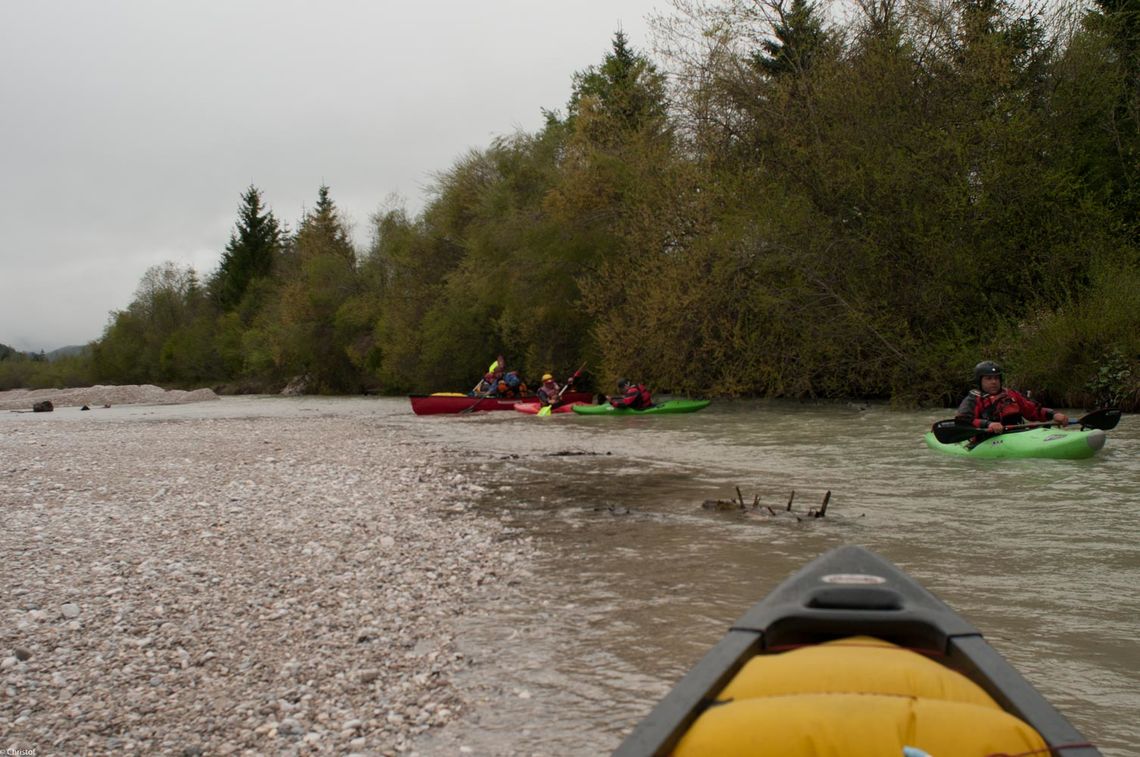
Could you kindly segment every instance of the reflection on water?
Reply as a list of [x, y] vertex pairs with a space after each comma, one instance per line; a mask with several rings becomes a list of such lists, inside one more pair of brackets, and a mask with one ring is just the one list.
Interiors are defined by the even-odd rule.
[[[751, 401], [717, 403], [697, 414], [635, 418], [556, 416], [541, 418], [508, 412], [417, 417], [404, 399], [226, 398], [218, 402], [162, 408], [126, 407], [83, 413], [92, 422], [117, 416], [165, 422], [173, 418], [354, 415], [457, 450], [455, 465], [488, 488], [478, 507], [489, 517], [504, 520], [543, 548], [532, 576], [471, 619], [460, 644], [474, 663], [464, 684], [485, 704], [468, 719], [423, 741], [422, 754], [450, 754], [462, 743], [478, 754], [606, 754], [745, 609], [806, 561], [843, 542], [865, 545], [898, 564], [980, 628], [993, 645], [1108, 755], [1134, 754], [1140, 739], [1140, 651], [1136, 643], [1140, 562], [1136, 517], [1140, 494], [1140, 419], [1127, 415], [1099, 455], [1084, 461], [971, 461], [939, 455], [923, 447], [921, 432], [945, 413]], [[701, 501], [736, 497], [736, 488], [779, 511], [793, 489], [800, 512], [833, 492], [827, 518], [743, 518], [739, 513], [705, 511]]]

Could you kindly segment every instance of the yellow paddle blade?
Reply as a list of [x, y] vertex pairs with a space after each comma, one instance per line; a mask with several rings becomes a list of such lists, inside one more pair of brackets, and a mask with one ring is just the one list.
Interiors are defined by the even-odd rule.
[[551, 415], [552, 410], [551, 406], [548, 405], [543, 407], [538, 411], [537, 416], [547, 416]]

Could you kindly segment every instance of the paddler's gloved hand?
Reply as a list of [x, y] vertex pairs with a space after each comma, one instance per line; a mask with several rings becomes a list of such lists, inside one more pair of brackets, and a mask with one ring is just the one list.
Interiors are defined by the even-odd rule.
[[1059, 412], [1055, 412], [1052, 419], [1058, 426], [1066, 426], [1068, 423], [1068, 417], [1066, 414]]
[[1001, 423], [996, 421], [992, 421], [987, 425], [985, 430], [989, 432], [989, 433], [998, 434], [1002, 433], [1004, 431], [1004, 427]]

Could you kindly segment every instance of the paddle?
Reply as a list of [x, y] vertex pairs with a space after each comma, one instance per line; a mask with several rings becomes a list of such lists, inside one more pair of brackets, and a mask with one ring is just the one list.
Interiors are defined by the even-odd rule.
[[482, 393], [478, 391], [480, 387], [484, 385], [484, 380], [481, 380], [472, 391], [471, 395], [475, 398], [475, 402], [457, 413], [460, 414], [467, 414], [476, 410], [483, 400], [490, 397], [492, 392], [488, 389]]
[[[932, 427], [935, 438], [942, 444], [951, 444], [961, 442], [977, 437], [980, 441], [997, 435], [990, 432], [980, 430], [969, 425], [958, 423], [955, 418], [935, 422]], [[1067, 426], [1079, 425], [1085, 427], [1109, 431], [1116, 427], [1120, 420], [1121, 410], [1114, 408], [1106, 408], [1091, 412], [1078, 419], [1068, 421]], [[1050, 425], [1053, 421], [1041, 421], [1005, 426], [1004, 431], [1012, 431]]]
[[542, 416], [549, 416], [552, 412], [554, 405], [558, 402], [574, 380], [579, 377], [581, 371], [586, 366], [584, 362], [567, 381], [565, 385], [558, 392], [554, 400], [539, 410], [537, 415]]
[[470, 405], [462, 409], [458, 414], [467, 414], [473, 412], [480, 404], [487, 397], [476, 397], [474, 402]]

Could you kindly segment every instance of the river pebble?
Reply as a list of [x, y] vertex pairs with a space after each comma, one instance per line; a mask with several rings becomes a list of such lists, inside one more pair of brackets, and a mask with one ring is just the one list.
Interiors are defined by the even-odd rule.
[[505, 538], [507, 526], [472, 511], [473, 483], [450, 469], [448, 449], [405, 438], [376, 418], [312, 417], [58, 423], [0, 422], [0, 504], [5, 522], [0, 534], [0, 745], [43, 754], [119, 753], [132, 754], [414, 754], [416, 737], [452, 722], [472, 706], [452, 681], [471, 662], [455, 648], [466, 615], [525, 575], [535, 547], [523, 538]]

